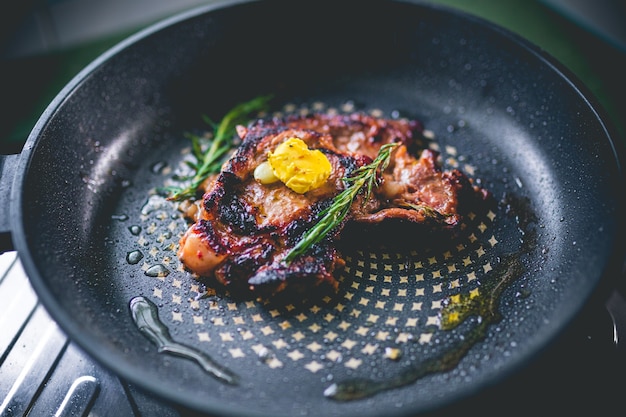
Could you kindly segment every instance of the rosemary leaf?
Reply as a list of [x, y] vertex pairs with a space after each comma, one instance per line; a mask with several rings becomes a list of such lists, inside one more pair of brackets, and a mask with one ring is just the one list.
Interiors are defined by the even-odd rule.
[[190, 135], [192, 134], [188, 135], [191, 140], [192, 148], [192, 152], [198, 161], [202, 159], [203, 157], [203, 153], [204, 153], [202, 149], [200, 137], [196, 135]]
[[413, 203], [406, 202], [402, 206], [418, 211], [422, 210], [425, 215], [439, 221], [443, 221], [446, 218], [452, 216], [452, 214], [445, 214], [441, 213], [433, 208], [425, 205], [411, 204]]
[[380, 149], [374, 161], [355, 170], [352, 175], [343, 179], [348, 185], [342, 192], [335, 196], [330, 206], [320, 213], [321, 218], [313, 227], [306, 231], [301, 239], [290, 251], [282, 261], [288, 264], [298, 256], [304, 254], [314, 245], [319, 242], [330, 232], [336, 227], [341, 224], [348, 214], [354, 200], [360, 191], [365, 187], [366, 199], [369, 199], [372, 190], [378, 179], [378, 173], [384, 171], [389, 164], [392, 150], [400, 144], [397, 142], [384, 144]]
[[236, 106], [225, 115], [219, 124], [216, 124], [206, 117], [204, 119], [213, 129], [214, 133], [213, 138], [206, 152], [202, 152], [199, 137], [191, 135], [192, 147], [192, 153], [198, 159], [197, 163], [193, 164], [195, 168], [195, 173], [189, 184], [185, 187], [175, 188], [170, 187], [167, 199], [173, 201], [181, 201], [196, 198], [198, 190], [201, 185], [209, 176], [218, 172], [221, 168], [223, 159], [234, 146], [233, 139], [236, 133], [235, 129], [237, 125], [245, 122], [248, 117], [253, 113], [257, 113], [266, 109], [271, 96], [260, 96], [247, 102], [242, 103]]

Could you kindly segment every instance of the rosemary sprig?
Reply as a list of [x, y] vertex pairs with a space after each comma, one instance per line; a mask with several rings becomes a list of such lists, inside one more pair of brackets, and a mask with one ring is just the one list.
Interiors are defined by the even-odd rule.
[[420, 205], [406, 202], [401, 205], [404, 207], [418, 211], [423, 211], [425, 215], [439, 221], [443, 221], [445, 218], [453, 216], [451, 214], [447, 214], [441, 213], [433, 208], [425, 205]]
[[375, 159], [370, 163], [361, 167], [354, 171], [352, 175], [343, 179], [349, 185], [333, 199], [332, 204], [320, 213], [321, 218], [313, 227], [306, 231], [301, 239], [290, 251], [282, 261], [288, 264], [296, 257], [303, 254], [314, 245], [322, 240], [325, 236], [342, 222], [347, 215], [354, 200], [360, 191], [365, 187], [365, 194], [366, 200], [369, 199], [372, 190], [377, 181], [379, 172], [383, 172], [387, 167], [390, 161], [390, 156], [393, 149], [400, 144], [397, 142], [384, 144], [380, 149]]
[[191, 163], [190, 166], [195, 172], [188, 185], [184, 187], [175, 187], [168, 190], [170, 195], [166, 199], [173, 201], [181, 201], [196, 198], [198, 189], [201, 185], [210, 175], [218, 172], [221, 168], [224, 157], [234, 146], [235, 129], [238, 124], [244, 123], [246, 119], [250, 117], [251, 113], [255, 113], [266, 109], [271, 96], [260, 96], [249, 101], [240, 104], [231, 109], [223, 118], [219, 124], [215, 124], [209, 119], [205, 117], [205, 121], [212, 126], [214, 133], [213, 138], [208, 149], [204, 152], [202, 149], [199, 136], [191, 135], [193, 156], [197, 159], [197, 163]]

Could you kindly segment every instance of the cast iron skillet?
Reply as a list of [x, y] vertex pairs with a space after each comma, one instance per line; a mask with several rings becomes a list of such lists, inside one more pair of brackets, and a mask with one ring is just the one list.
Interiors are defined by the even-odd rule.
[[[604, 298], [623, 259], [620, 214], [622, 174], [610, 128], [584, 87], [546, 54], [516, 36], [485, 21], [442, 7], [403, 1], [318, 1], [305, 3], [288, 1], [238, 2], [197, 9], [151, 27], [116, 46], [82, 71], [61, 91], [37, 122], [21, 154], [2, 157], [2, 222], [43, 304], [71, 339], [115, 374], [160, 397], [212, 415], [412, 415], [444, 408], [510, 377], [530, 363], [564, 331], [588, 305]], [[410, 236], [397, 236], [401, 248], [387, 249], [366, 243], [350, 246], [339, 293], [296, 299], [283, 304], [237, 299], [196, 280], [179, 266], [174, 250], [185, 224], [176, 208], [153, 191], [173, 180], [190, 145], [185, 133], [204, 130], [203, 114], [217, 120], [233, 105], [264, 94], [274, 94], [273, 111], [364, 111], [420, 119], [433, 134], [445, 167], [459, 167], [493, 194], [493, 203], [467, 220], [465, 238], [434, 249]], [[238, 384], [226, 384], [187, 358], [158, 353], [154, 341], [138, 330], [128, 306], [136, 296], [154, 303], [163, 324], [175, 341], [198, 349], [238, 376]], [[451, 305], [473, 297], [485, 304], [451, 330], [442, 329]], [[370, 395], [347, 401], [330, 398], [334, 385], [356, 380], [353, 392]]]

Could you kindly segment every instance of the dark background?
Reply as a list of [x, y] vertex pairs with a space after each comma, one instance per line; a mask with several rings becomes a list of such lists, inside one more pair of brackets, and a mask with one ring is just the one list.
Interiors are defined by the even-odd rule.
[[[68, 81], [97, 56], [129, 35], [161, 19], [181, 11], [216, 0], [22, 0], [18, 2], [4, 2], [0, 16], [0, 87], [3, 111], [0, 120], [0, 153], [17, 153], [37, 120], [47, 105]], [[626, 143], [626, 5], [623, 0], [433, 0], [432, 2], [457, 8], [494, 22], [517, 33], [545, 50], [575, 74], [591, 91], [608, 115], [610, 121], [616, 128], [619, 141]]]

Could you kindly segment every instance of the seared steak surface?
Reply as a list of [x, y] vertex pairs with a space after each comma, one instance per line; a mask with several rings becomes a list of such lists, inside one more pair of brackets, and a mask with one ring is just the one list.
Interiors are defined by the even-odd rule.
[[[360, 224], [374, 229], [390, 222], [401, 222], [406, 233], [415, 233], [403, 225], [415, 226], [416, 231], [435, 233], [453, 230], [460, 225], [468, 203], [485, 194], [459, 170], [443, 171], [437, 163], [438, 154], [424, 146], [423, 127], [418, 121], [379, 118], [359, 113], [343, 115], [318, 114], [259, 120], [237, 130], [243, 142], [216, 178], [207, 185], [200, 210], [194, 222], [181, 239], [178, 256], [186, 268], [200, 276], [213, 276], [228, 288], [250, 290], [270, 295], [295, 285], [307, 288], [324, 282], [336, 287], [335, 273], [345, 264], [337, 244], [346, 224]], [[319, 215], [346, 186], [344, 179], [357, 169], [373, 161], [382, 145], [391, 142], [401, 143], [393, 151], [389, 165], [379, 176], [377, 185], [367, 200], [363, 192], [357, 196], [345, 221], [306, 253], [287, 263], [282, 260], [302, 237], [319, 219]], [[301, 194], [294, 192], [280, 181], [264, 185], [254, 178], [254, 171], [282, 142], [294, 137], [303, 140], [310, 149], [319, 149], [333, 166], [330, 176], [322, 186]]]

